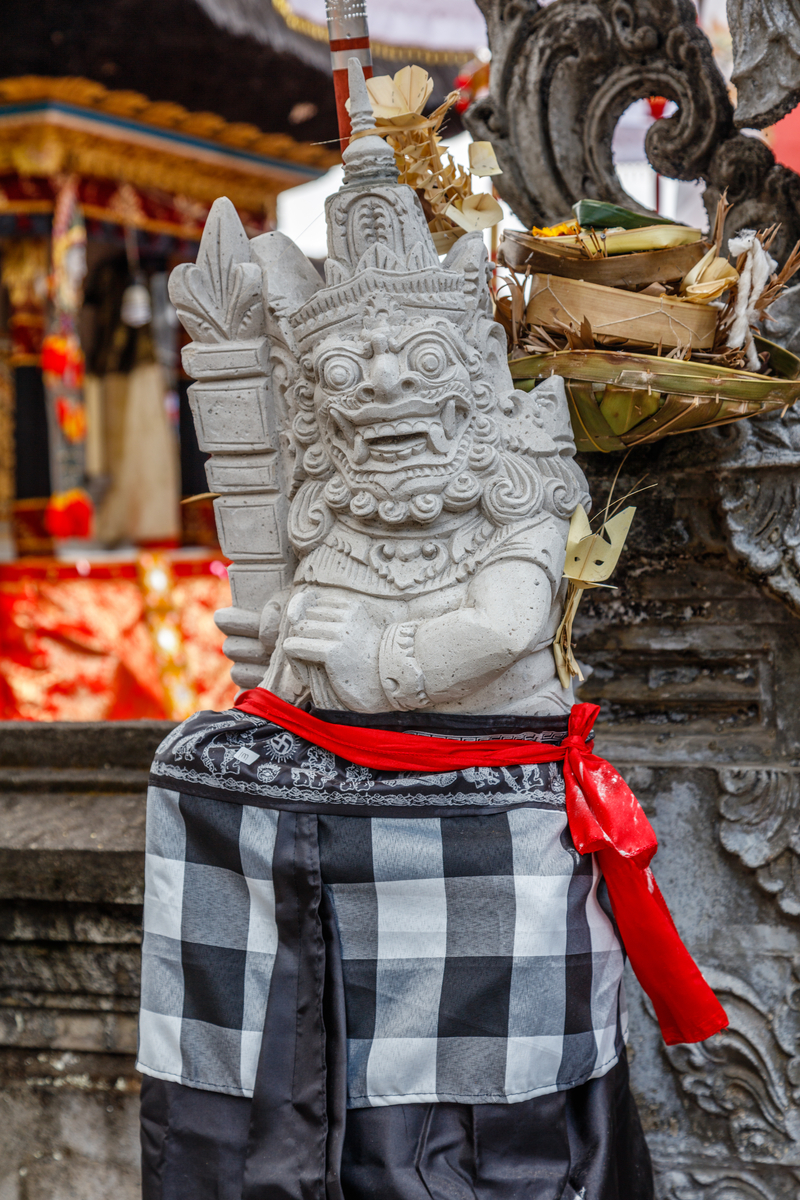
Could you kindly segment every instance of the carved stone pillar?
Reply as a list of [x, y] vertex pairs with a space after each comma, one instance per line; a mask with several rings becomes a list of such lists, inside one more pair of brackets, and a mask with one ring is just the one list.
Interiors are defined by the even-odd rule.
[[263, 272], [251, 259], [249, 243], [231, 202], [223, 199], [216, 202], [207, 223], [197, 265], [177, 268], [170, 278], [170, 295], [181, 319], [196, 339], [183, 350], [184, 369], [197, 381], [188, 391], [200, 448], [211, 455], [205, 468], [210, 489], [219, 494], [214, 504], [221, 550], [234, 564], [229, 568], [233, 605], [214, 616], [219, 627], [227, 636], [223, 652], [234, 661], [232, 677], [242, 687], [256, 686], [263, 677], [269, 653], [258, 637], [262, 608], [271, 595], [289, 586], [294, 566], [285, 536], [286, 523], [272, 388], [272, 377], [261, 292]]

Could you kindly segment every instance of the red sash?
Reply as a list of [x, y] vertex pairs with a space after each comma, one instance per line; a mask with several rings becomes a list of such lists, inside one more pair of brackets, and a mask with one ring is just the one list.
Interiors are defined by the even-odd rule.
[[591, 752], [585, 742], [600, 711], [598, 705], [578, 704], [571, 709], [568, 735], [559, 746], [524, 740], [463, 741], [331, 723], [312, 716], [260, 687], [239, 694], [235, 707], [265, 719], [353, 763], [378, 770], [432, 772], [478, 766], [506, 766], [563, 761], [566, 790], [566, 810], [572, 840], [579, 854], [595, 853], [604, 876], [617, 924], [634, 972], [654, 1006], [665, 1041], [669, 1044], [703, 1041], [728, 1025], [727, 1016], [682, 942], [649, 865], [657, 849], [657, 838], [638, 801], [612, 765]]

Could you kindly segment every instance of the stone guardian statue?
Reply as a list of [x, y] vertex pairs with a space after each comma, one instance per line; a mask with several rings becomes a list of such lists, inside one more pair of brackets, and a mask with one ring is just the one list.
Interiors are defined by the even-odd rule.
[[493, 321], [482, 237], [462, 236], [440, 263], [416, 192], [398, 184], [393, 152], [375, 132], [362, 73], [351, 59], [352, 140], [345, 152], [344, 186], [327, 203], [329, 249], [324, 278], [280, 232], [248, 240], [225, 201], [211, 213], [197, 265], [173, 273], [172, 298], [195, 340], [184, 359], [197, 380], [193, 402], [230, 568], [234, 604], [218, 615], [238, 683], [251, 686], [228, 712], [199, 712], [170, 733], [155, 755], [149, 795], [140, 1041], [144, 1200], [578, 1200], [653, 1200], [652, 1171], [627, 1076], [623, 941], [670, 1044], [705, 1039], [727, 1020], [681, 942], [648, 866], [658, 844], [643, 811], [616, 771], [590, 751], [594, 706], [577, 704], [557, 678], [552, 642], [563, 612], [562, 578], [570, 517], [589, 498], [575, 452], [562, 380], [549, 380], [529, 394], [513, 391], [502, 328]]
[[[492, 319], [486, 252], [481, 234], [464, 235], [440, 264], [417, 194], [398, 183], [394, 154], [376, 134], [366, 90], [356, 78], [352, 109], [354, 137], [344, 155], [344, 184], [326, 203], [329, 246], [324, 282], [298, 248], [280, 232], [263, 234], [249, 242], [250, 271], [261, 270], [266, 337], [271, 374], [269, 422], [281, 432], [285, 507], [274, 507], [297, 565], [291, 581], [265, 595], [257, 616], [259, 642], [245, 651], [245, 662], [272, 654], [263, 686], [295, 704], [361, 712], [420, 709], [442, 712], [545, 714], [567, 712], [574, 699], [557, 681], [551, 648], [562, 608], [561, 576], [569, 520], [578, 503], [589, 504], [584, 476], [577, 466], [563, 382], [555, 377], [530, 394], [515, 391], [507, 365], [504, 332]], [[191, 281], [199, 267], [182, 267], [173, 272], [170, 292], [180, 316], [202, 344], [209, 333]], [[222, 547], [237, 559], [227, 520], [230, 497], [217, 503]], [[258, 544], [262, 508], [240, 509], [236, 535], [243, 540], [248, 517]], [[225, 382], [218, 370], [213, 402], [219, 407], [238, 372]], [[188, 367], [202, 368], [203, 348], [186, 353]], [[234, 635], [239, 629], [224, 612], [221, 627]], [[209, 474], [212, 487], [222, 473], [212, 458]], [[230, 208], [221, 209], [229, 223], [238, 220]], [[256, 682], [252, 667], [238, 681]], [[213, 341], [217, 361], [227, 347]], [[222, 277], [236, 265], [221, 261]], [[229, 647], [234, 658], [244, 638]]]

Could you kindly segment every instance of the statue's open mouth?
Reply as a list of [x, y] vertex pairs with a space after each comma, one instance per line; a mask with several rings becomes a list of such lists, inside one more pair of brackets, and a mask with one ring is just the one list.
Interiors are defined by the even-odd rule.
[[[419, 402], [406, 402], [391, 406], [379, 405], [366, 405], [349, 413], [338, 407], [332, 406], [329, 411], [333, 422], [346, 445], [349, 455], [357, 466], [363, 465], [370, 458], [380, 461], [393, 462], [419, 456], [428, 451], [445, 457], [452, 448], [459, 426], [458, 409], [467, 410], [466, 400], [453, 396], [435, 405], [435, 415], [419, 416]], [[412, 409], [412, 405], [416, 412], [400, 413], [399, 409]]]

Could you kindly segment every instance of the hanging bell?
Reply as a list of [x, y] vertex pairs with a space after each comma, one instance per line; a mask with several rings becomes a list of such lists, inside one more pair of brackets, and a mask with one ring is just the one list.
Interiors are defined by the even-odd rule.
[[139, 277], [124, 290], [121, 307], [121, 319], [124, 324], [132, 328], [140, 328], [151, 322], [152, 310], [150, 292], [142, 277]]

